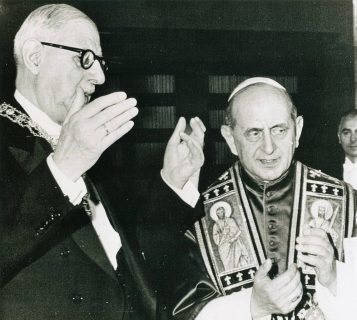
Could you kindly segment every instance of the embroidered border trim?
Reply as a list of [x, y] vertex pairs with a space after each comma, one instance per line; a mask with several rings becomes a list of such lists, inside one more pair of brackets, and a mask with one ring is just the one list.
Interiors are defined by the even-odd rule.
[[4, 117], [24, 128], [28, 129], [32, 135], [42, 138], [49, 142], [53, 149], [55, 149], [57, 143], [56, 139], [55, 139], [50, 136], [39, 126], [32, 121], [30, 117], [20, 111], [7, 103], [3, 102], [0, 106], [0, 116]]

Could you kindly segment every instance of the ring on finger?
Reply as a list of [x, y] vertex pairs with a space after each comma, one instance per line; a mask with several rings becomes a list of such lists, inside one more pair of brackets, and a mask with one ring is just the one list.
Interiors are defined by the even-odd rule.
[[107, 136], [108, 135], [111, 133], [111, 132], [108, 127], [107, 123], [104, 123], [103, 126], [105, 130]]
[[295, 303], [296, 301], [300, 299], [300, 293], [299, 295], [291, 300], [291, 303]]

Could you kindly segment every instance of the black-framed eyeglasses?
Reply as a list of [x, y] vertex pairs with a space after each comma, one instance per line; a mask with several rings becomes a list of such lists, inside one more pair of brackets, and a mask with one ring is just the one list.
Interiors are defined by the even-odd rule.
[[86, 70], [90, 68], [91, 68], [95, 61], [97, 59], [103, 71], [104, 72], [108, 71], [108, 66], [104, 58], [96, 55], [92, 50], [88, 49], [83, 49], [71, 47], [63, 45], [45, 42], [41, 42], [41, 44], [65, 50], [73, 51], [74, 52], [80, 53], [80, 59], [81, 67]]

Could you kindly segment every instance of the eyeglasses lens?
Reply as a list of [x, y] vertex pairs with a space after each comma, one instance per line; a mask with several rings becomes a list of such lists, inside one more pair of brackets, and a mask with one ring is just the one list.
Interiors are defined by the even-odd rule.
[[95, 60], [98, 60], [104, 72], [108, 71], [108, 66], [106, 62], [103, 58], [95, 56], [95, 55], [91, 50], [87, 50], [82, 53], [81, 60], [82, 67], [85, 69], [88, 69], [94, 64]]
[[82, 65], [84, 69], [89, 69], [93, 64], [95, 60], [94, 54], [90, 51], [84, 51], [81, 58]]

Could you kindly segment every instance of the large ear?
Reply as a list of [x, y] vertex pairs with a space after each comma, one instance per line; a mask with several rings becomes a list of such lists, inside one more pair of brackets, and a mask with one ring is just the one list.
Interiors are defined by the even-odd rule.
[[338, 139], [339, 144], [341, 144], [341, 139], [340, 132], [337, 133]]
[[41, 60], [43, 52], [43, 47], [41, 43], [37, 40], [35, 39], [29, 39], [24, 42], [24, 44], [22, 50], [22, 57], [25, 65], [32, 73], [36, 75], [39, 73]]
[[295, 144], [295, 148], [298, 148], [299, 144], [299, 140], [302, 132], [303, 126], [303, 118], [302, 116], [298, 116], [295, 121], [296, 129], [296, 135], [295, 140], [296, 138]]
[[232, 131], [231, 127], [226, 125], [222, 125], [221, 128], [221, 134], [224, 138], [231, 151], [234, 155], [238, 156], [238, 153], [236, 148]]

